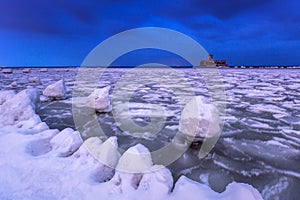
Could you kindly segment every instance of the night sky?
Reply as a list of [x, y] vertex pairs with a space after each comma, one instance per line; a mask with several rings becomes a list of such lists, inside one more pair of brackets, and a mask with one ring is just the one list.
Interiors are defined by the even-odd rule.
[[[299, 0], [216, 0], [161, 0], [157, 1], [127, 0], [8, 0], [0, 0], [0, 65], [9, 66], [76, 66], [80, 65], [89, 52], [102, 41], [115, 34], [128, 29], [143, 27], [162, 27], [176, 30], [189, 36], [201, 44], [208, 52], [214, 54], [215, 59], [226, 59], [230, 65], [300, 65], [300, 14], [299, 10], [300, 4]], [[171, 59], [173, 55], [151, 51], [145, 52], [136, 52], [120, 58], [116, 65], [133, 65], [144, 62], [161, 62], [165, 59]], [[169, 65], [181, 65], [180, 61], [173, 60]]]

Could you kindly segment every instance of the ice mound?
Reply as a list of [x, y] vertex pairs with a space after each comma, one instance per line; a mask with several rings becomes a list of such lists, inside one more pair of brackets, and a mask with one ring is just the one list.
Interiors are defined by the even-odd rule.
[[40, 123], [41, 123], [40, 116], [36, 115], [35, 110], [37, 109], [39, 102], [39, 92], [35, 89], [26, 89], [13, 96], [9, 99], [6, 99], [4, 103], [0, 106], [0, 127], [9, 126], [14, 126], [20, 128], [31, 128]]
[[91, 108], [95, 109], [98, 112], [107, 112], [111, 110], [111, 106], [109, 98], [109, 92], [110, 86], [98, 89], [95, 89], [93, 93], [88, 96], [87, 99], [86, 105]]
[[202, 97], [198, 96], [193, 98], [183, 109], [179, 125], [179, 131], [190, 138], [194, 138], [191, 140], [196, 140], [200, 138], [208, 138], [216, 136], [220, 131], [220, 127], [219, 122], [220, 124], [219, 114], [217, 109], [214, 105], [210, 104], [204, 103]]
[[46, 87], [44, 91], [43, 90], [43, 95], [53, 99], [61, 99], [65, 98], [66, 90], [66, 88], [64, 80], [59, 80], [61, 81], [57, 81], [57, 82]]
[[83, 142], [79, 132], [74, 130], [70, 128], [66, 128], [54, 137], [51, 139], [50, 143], [52, 147], [53, 151], [58, 156], [64, 157], [72, 154], [80, 147]]

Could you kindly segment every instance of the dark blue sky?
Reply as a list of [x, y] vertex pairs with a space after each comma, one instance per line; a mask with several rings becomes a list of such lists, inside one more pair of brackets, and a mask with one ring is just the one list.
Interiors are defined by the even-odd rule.
[[[133, 28], [153, 26], [173, 29], [181, 32], [191, 37], [201, 44], [208, 52], [214, 54], [216, 59], [227, 59], [230, 65], [300, 65], [299, 51], [300, 47], [300, 0], [233, 0], [229, 1], [223, 0], [161, 0], [157, 1], [125, 0], [0, 0], [0, 65], [10, 66], [71, 65], [80, 65], [84, 58], [94, 47], [107, 38], [122, 31]], [[167, 54], [154, 53], [150, 51], [146, 53], [129, 55], [127, 59], [123, 57], [117, 64], [135, 64], [136, 58], [147, 61], [155, 56], [151, 61], [159, 62], [165, 59], [173, 59]], [[174, 58], [170, 64], [178, 64]]]

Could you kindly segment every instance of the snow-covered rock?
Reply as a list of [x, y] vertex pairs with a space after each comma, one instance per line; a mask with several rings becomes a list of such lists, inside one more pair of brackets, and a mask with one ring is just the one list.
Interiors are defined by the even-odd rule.
[[98, 112], [107, 112], [111, 110], [111, 106], [109, 98], [109, 92], [110, 86], [98, 89], [95, 89], [93, 93], [88, 96], [87, 99], [86, 105], [91, 108], [95, 109]]
[[1, 105], [6, 101], [12, 98], [15, 94], [16, 93], [12, 90], [6, 90], [4, 91], [0, 91], [0, 105]]
[[220, 131], [220, 120], [218, 111], [216, 107], [212, 104], [208, 104], [203, 101], [202, 97], [198, 96], [191, 99], [191, 100], [183, 109], [179, 125], [179, 131], [183, 134], [191, 138], [197, 139], [198, 138], [208, 138], [216, 136]]
[[70, 128], [67, 128], [61, 131], [61, 132], [51, 139], [50, 143], [52, 147], [53, 151], [57, 156], [61, 156], [63, 157], [68, 156], [72, 154], [80, 147], [83, 142], [79, 132], [74, 130]]
[[35, 89], [26, 89], [13, 96], [12, 98], [5, 101], [0, 107], [0, 127], [7, 126], [15, 126], [19, 128], [31, 128], [40, 123], [41, 123], [40, 117], [35, 113], [39, 103], [39, 92]]
[[64, 80], [62, 80], [55, 82], [55, 83], [48, 86], [47, 86], [43, 92], [43, 95], [48, 97], [51, 98], [56, 99], [60, 99], [65, 98], [66, 93], [66, 89]]

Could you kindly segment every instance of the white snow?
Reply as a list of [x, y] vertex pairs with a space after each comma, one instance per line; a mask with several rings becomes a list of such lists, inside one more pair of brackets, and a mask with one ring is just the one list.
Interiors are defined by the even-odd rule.
[[65, 85], [64, 80], [59, 80], [61, 81], [58, 81], [46, 87], [44, 91], [43, 90], [43, 95], [48, 97], [56, 99], [56, 98], [59, 99], [64, 98], [66, 93], [66, 89]]
[[94, 109], [98, 112], [107, 112], [111, 110], [111, 107], [109, 97], [109, 91], [110, 87], [108, 85], [107, 87], [95, 89], [93, 93], [88, 96], [87, 99], [86, 105]]

